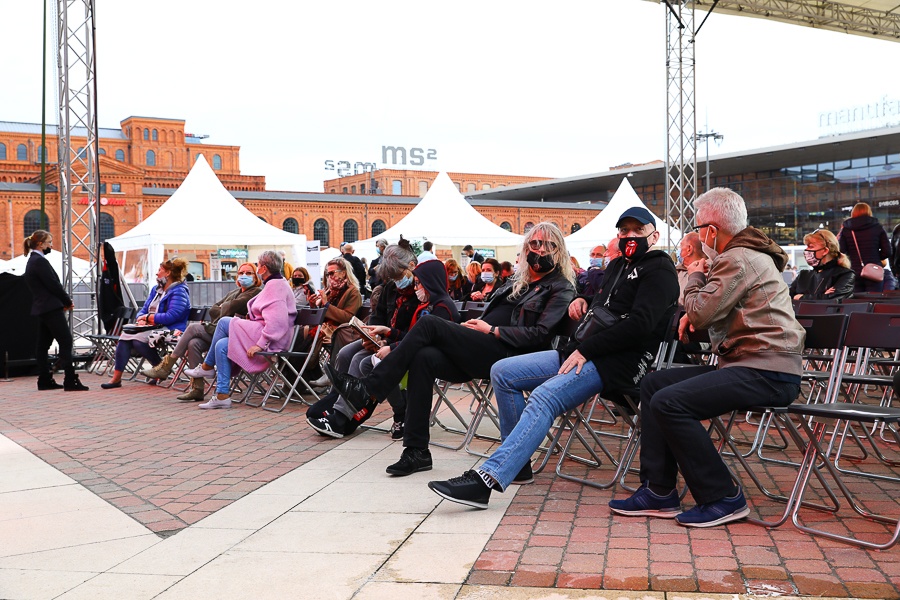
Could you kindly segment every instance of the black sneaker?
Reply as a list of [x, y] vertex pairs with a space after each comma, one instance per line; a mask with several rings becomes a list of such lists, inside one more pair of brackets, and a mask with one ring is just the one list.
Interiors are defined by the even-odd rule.
[[432, 481], [428, 483], [428, 487], [442, 498], [479, 509], [487, 509], [491, 491], [479, 474], [473, 470], [468, 470], [463, 475], [444, 481]]
[[[336, 411], [322, 418], [314, 419], [306, 418], [309, 425], [318, 432], [323, 435], [339, 439], [345, 436], [344, 426], [347, 418]], [[344, 419], [339, 418], [338, 415]]]
[[391, 475], [404, 476], [417, 472], [431, 470], [432, 468], [432, 458], [430, 452], [427, 448], [424, 449], [408, 447], [404, 449], [399, 461], [387, 467], [386, 472]]
[[531, 462], [529, 461], [520, 471], [513, 480], [511, 484], [520, 485], [524, 485], [533, 483], [534, 479]]
[[78, 375], [74, 375], [70, 376], [66, 376], [64, 380], [64, 391], [89, 391], [88, 387], [81, 383]]
[[38, 380], [37, 387], [39, 391], [45, 391], [50, 390], [63, 389], [64, 386], [59, 384], [53, 379], [52, 375], [39, 376]]
[[372, 397], [362, 380], [348, 374], [340, 373], [333, 368], [330, 364], [325, 363], [324, 367], [327, 375], [334, 387], [345, 400], [350, 403], [356, 411], [361, 411], [369, 404]]
[[404, 433], [404, 426], [402, 422], [394, 421], [391, 427], [390, 431], [391, 439], [396, 440], [403, 439]]

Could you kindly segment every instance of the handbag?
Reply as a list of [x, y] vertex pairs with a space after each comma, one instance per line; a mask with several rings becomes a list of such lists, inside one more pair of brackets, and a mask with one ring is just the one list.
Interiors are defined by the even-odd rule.
[[[862, 266], [860, 274], [861, 278], [873, 281], [883, 281], [884, 277], [884, 270], [881, 264], [875, 263], [867, 263]], [[855, 232], [851, 230], [851, 234], [854, 241], [861, 264], [862, 262], [862, 258], [858, 244], [856, 239]]]
[[122, 327], [123, 333], [130, 334], [134, 334], [152, 330], [164, 328], [164, 325], [145, 325], [127, 324]]
[[602, 307], [591, 308], [584, 316], [578, 326], [573, 336], [576, 342], [581, 342], [597, 333], [610, 327], [627, 316], [627, 315], [618, 316], [603, 305]]

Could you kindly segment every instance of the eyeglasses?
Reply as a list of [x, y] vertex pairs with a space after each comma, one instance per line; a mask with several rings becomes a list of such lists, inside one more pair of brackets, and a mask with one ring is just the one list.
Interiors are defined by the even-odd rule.
[[698, 231], [701, 229], [708, 227], [717, 227], [715, 228], [719, 227], [713, 223], [704, 223], [706, 224], [701, 224], [691, 228], [691, 231], [694, 232]]
[[537, 251], [544, 247], [548, 252], [552, 252], [557, 249], [557, 245], [555, 242], [548, 240], [533, 239], [528, 242], [528, 246], [530, 250]]
[[250, 276], [254, 275], [254, 272], [252, 271], [248, 271], [244, 270], [246, 271], [239, 271], [238, 274], [241, 275], [250, 275]]

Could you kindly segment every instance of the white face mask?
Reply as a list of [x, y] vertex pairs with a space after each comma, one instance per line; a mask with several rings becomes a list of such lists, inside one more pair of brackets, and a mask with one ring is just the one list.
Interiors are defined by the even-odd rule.
[[419, 302], [423, 304], [427, 303], [428, 299], [428, 295], [425, 289], [421, 288], [415, 291], [416, 297], [418, 298]]
[[[717, 252], [714, 247], [715, 246], [711, 247], [706, 244], [706, 237], [701, 243], [701, 247], [703, 252], [710, 261], [714, 260], [718, 256], [718, 252]], [[708, 232], [714, 226], [709, 226], [706, 228]]]

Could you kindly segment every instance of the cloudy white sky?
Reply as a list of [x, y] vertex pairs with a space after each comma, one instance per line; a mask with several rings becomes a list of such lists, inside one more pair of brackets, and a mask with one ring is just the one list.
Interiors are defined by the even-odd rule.
[[[96, 0], [99, 126], [114, 127], [130, 115], [185, 119], [187, 132], [210, 135], [208, 142], [240, 145], [243, 174], [264, 175], [271, 190], [322, 191], [326, 160], [381, 162], [381, 145], [435, 149], [437, 158], [422, 168], [481, 173], [564, 176], [604, 171], [617, 164], [665, 158], [665, 5], [635, 0], [576, 0], [553, 3], [524, 0], [434, 2], [406, 1], [287, 2], [271, 0], [156, 0], [151, 3]], [[818, 113], [900, 97], [900, 44], [713, 13], [697, 39], [697, 113], [700, 130], [706, 125], [726, 137], [714, 154], [819, 138]], [[0, 121], [40, 122], [41, 2], [4, 1], [0, 34], [5, 49], [0, 63]], [[50, 88], [48, 115], [55, 122], [55, 89]]]

